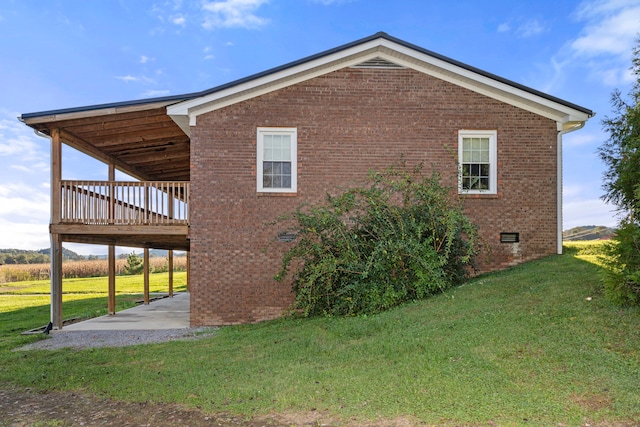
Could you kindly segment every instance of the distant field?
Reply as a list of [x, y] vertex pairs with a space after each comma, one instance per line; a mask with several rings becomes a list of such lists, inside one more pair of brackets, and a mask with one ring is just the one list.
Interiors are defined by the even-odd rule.
[[[13, 323], [12, 330], [20, 332], [45, 325], [49, 320], [50, 284], [49, 280], [31, 280], [11, 283], [0, 283], [0, 315], [19, 312], [25, 312], [25, 323], [22, 327], [18, 321]], [[108, 283], [108, 277], [94, 277], [92, 278], [76, 278], [63, 280], [63, 319], [96, 317], [107, 313]], [[117, 276], [116, 281], [116, 311], [122, 310], [134, 306], [136, 302], [142, 299], [143, 293], [143, 275], [132, 275], [130, 276]], [[150, 275], [150, 293], [168, 293], [168, 273], [155, 273]], [[174, 292], [182, 292], [186, 290], [186, 272], [175, 272], [173, 283]]]
[[[12, 282], [32, 280], [45, 280], [50, 278], [50, 264], [14, 264], [0, 265], [0, 284]], [[63, 278], [82, 278], [108, 276], [108, 265], [107, 260], [84, 260], [82, 261], [67, 261], [63, 262]], [[167, 258], [161, 257], [150, 258], [150, 268], [152, 272], [166, 272], [168, 268], [168, 262]], [[174, 271], [186, 271], [186, 257], [174, 257]], [[124, 271], [124, 267], [127, 263], [127, 259], [116, 259], [116, 274], [121, 275]]]

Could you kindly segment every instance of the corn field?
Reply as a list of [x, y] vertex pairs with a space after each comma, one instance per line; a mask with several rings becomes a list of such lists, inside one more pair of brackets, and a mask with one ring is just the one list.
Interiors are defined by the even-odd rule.
[[[0, 283], [4, 283], [33, 280], [48, 280], [50, 277], [50, 264], [22, 264], [0, 265]], [[64, 261], [62, 268], [63, 278], [80, 278], [108, 276], [108, 264], [107, 260], [84, 260], [82, 261]], [[168, 258], [162, 257], [153, 257], [149, 259], [150, 265], [150, 272], [164, 272], [168, 271]], [[173, 257], [174, 271], [186, 271], [186, 257]], [[124, 268], [127, 263], [127, 259], [116, 259], [116, 274], [121, 276], [124, 272]]]

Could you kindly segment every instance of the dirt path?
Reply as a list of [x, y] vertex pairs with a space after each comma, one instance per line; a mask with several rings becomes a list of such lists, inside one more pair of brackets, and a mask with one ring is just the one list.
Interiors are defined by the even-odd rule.
[[[320, 412], [276, 414], [250, 419], [223, 414], [209, 415], [195, 409], [190, 409], [173, 404], [135, 403], [120, 402], [100, 397], [71, 392], [49, 392], [43, 393], [28, 389], [19, 389], [0, 386], [0, 427], [74, 427], [78, 426], [87, 427], [97, 426], [140, 427], [146, 426], [153, 427], [200, 427], [204, 426], [217, 427], [273, 427], [277, 426], [290, 427], [302, 426], [327, 427], [410, 427], [417, 426], [426, 427], [426, 425], [408, 417], [368, 422], [339, 422]], [[640, 426], [639, 422], [627, 421], [592, 423], [586, 420], [581, 426], [596, 427], [625, 427]], [[443, 425], [460, 427], [462, 425], [444, 423]], [[492, 426], [497, 424], [490, 422], [482, 425]], [[560, 422], [559, 426], [566, 426]]]
[[339, 424], [325, 423], [312, 413], [307, 416], [274, 416], [251, 420], [221, 414], [211, 416], [198, 411], [171, 404], [127, 403], [69, 392], [53, 392], [41, 393], [31, 390], [7, 389], [0, 389], [0, 427], [30, 427], [36, 425], [42, 427], [109, 426], [149, 426], [158, 427], [191, 426], [195, 427], [206, 426], [239, 426], [246, 427], [323, 425], [336, 426]]

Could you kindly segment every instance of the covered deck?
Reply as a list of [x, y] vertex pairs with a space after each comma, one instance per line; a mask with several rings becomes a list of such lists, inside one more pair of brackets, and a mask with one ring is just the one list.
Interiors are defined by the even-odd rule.
[[[169, 291], [172, 295], [172, 272], [173, 250], [189, 251], [190, 151], [190, 138], [167, 114], [166, 107], [190, 97], [181, 96], [25, 114], [19, 118], [39, 135], [51, 140], [51, 321], [55, 329], [62, 329], [62, 242], [109, 245], [109, 314], [115, 314], [115, 246], [141, 247], [145, 249], [145, 302], [148, 302], [148, 250], [152, 248], [169, 250], [170, 277]], [[62, 147], [63, 143], [105, 164], [106, 177], [104, 181], [63, 179]], [[132, 178], [126, 181], [115, 180], [116, 169]]]

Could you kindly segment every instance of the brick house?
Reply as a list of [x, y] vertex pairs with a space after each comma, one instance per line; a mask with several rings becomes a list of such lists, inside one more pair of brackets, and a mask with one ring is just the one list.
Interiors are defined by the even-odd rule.
[[[52, 248], [55, 255], [64, 241], [189, 250], [190, 258], [191, 326], [248, 323], [278, 317], [292, 300], [290, 285], [272, 280], [289, 243], [275, 243], [265, 250], [278, 231], [265, 225], [302, 204], [323, 202], [325, 194], [362, 182], [370, 169], [381, 170], [403, 158], [410, 166], [421, 162], [440, 171], [446, 184], [457, 187], [469, 216], [477, 224], [491, 256], [484, 255], [483, 270], [497, 270], [562, 251], [562, 135], [581, 128], [594, 112], [381, 33], [201, 93], [22, 115], [21, 120], [52, 140]], [[110, 176], [104, 183], [62, 180], [59, 150], [63, 142], [109, 164]], [[113, 172], [117, 168], [140, 180], [125, 184], [114, 181]], [[78, 205], [105, 202], [105, 209], [78, 209]]]

